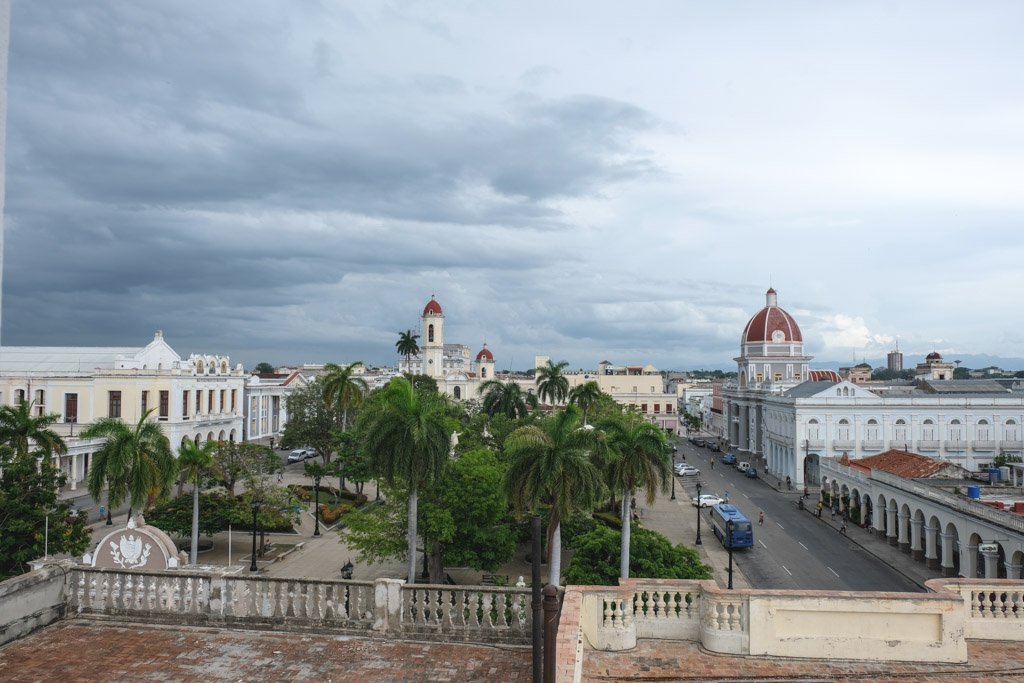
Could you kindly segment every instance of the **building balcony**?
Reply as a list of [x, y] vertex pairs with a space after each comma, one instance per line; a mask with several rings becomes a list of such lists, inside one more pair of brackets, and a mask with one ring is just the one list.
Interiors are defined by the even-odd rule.
[[1024, 443], [1020, 440], [1002, 440], [1000, 444], [1001, 449], [1007, 451], [1019, 451], [1024, 450]]
[[844, 451], [851, 451], [855, 450], [856, 443], [852, 440], [833, 440], [832, 445], [832, 449], [837, 452]]
[[971, 445], [972, 450], [982, 452], [991, 452], [995, 451], [995, 441], [991, 440], [974, 440]]
[[909, 439], [890, 439], [888, 442], [888, 448], [894, 450], [913, 450], [913, 441]]
[[883, 450], [884, 444], [883, 440], [865, 440], [861, 442], [861, 446], [862, 450], [867, 451], [879, 451]]
[[967, 450], [967, 442], [958, 440], [946, 440], [943, 445], [945, 452], [962, 452]]
[[805, 442], [805, 446], [807, 450], [819, 450], [824, 448], [824, 441], [821, 439], [806, 439]]
[[916, 449], [920, 451], [937, 451], [939, 448], [939, 440], [919, 440], [917, 443]]

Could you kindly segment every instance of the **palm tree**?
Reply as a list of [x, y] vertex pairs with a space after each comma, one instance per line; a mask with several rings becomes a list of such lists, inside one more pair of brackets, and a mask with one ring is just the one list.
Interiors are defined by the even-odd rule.
[[331, 363], [327, 363], [324, 368], [323, 389], [324, 400], [328, 403], [334, 403], [337, 408], [341, 418], [343, 432], [347, 430], [349, 410], [359, 407], [368, 389], [365, 380], [355, 374], [356, 369], [364, 367], [362, 361], [356, 361], [344, 367]]
[[184, 474], [185, 481], [193, 483], [193, 502], [190, 559], [190, 564], [195, 565], [197, 561], [197, 553], [199, 530], [199, 491], [202, 477], [214, 469], [215, 462], [213, 454], [218, 444], [213, 441], [207, 441], [201, 447], [190, 439], [184, 439], [180, 448], [177, 463], [180, 472]]
[[58, 421], [59, 416], [55, 414], [33, 416], [31, 410], [34, 405], [22, 400], [15, 406], [0, 406], [0, 444], [6, 444], [12, 449], [16, 457], [27, 457], [33, 445], [50, 456], [64, 454], [67, 450], [66, 444], [60, 436], [48, 427]]
[[511, 462], [505, 480], [506, 492], [515, 511], [519, 514], [535, 510], [543, 501], [551, 506], [547, 536], [548, 542], [549, 583], [560, 584], [561, 553], [560, 525], [573, 511], [591, 509], [601, 495], [603, 487], [600, 471], [591, 460], [591, 452], [597, 446], [595, 431], [580, 428], [580, 411], [573, 405], [565, 410], [551, 415], [540, 424], [521, 427], [510, 434], [505, 442], [505, 452]]
[[143, 508], [169, 492], [177, 473], [177, 465], [168, 440], [159, 423], [148, 419], [155, 409], [146, 412], [135, 425], [130, 425], [117, 418], [102, 418], [81, 433], [83, 439], [99, 438], [104, 441], [91, 460], [88, 478], [88, 493], [97, 501], [105, 484], [108, 489], [108, 511], [120, 506], [128, 497], [131, 508]]
[[664, 433], [656, 426], [642, 419], [636, 414], [631, 413], [610, 419], [602, 423], [601, 430], [606, 434], [609, 447], [613, 455], [611, 475], [614, 488], [622, 492], [621, 514], [622, 522], [620, 561], [620, 577], [629, 578], [630, 524], [630, 513], [633, 494], [637, 489], [645, 489], [647, 505], [653, 505], [657, 490], [668, 491], [671, 475], [671, 465], [666, 451]]
[[411, 357], [419, 353], [420, 349], [417, 341], [420, 336], [414, 333], [411, 329], [407, 329], [407, 331], [399, 333], [399, 340], [395, 344], [398, 354], [406, 356], [407, 368], [411, 362]]
[[538, 395], [541, 401], [548, 399], [553, 406], [565, 401], [569, 390], [568, 379], [561, 373], [568, 365], [567, 360], [554, 364], [549, 360], [546, 366], [539, 367], [536, 371], [536, 382], [538, 389]]
[[587, 418], [589, 410], [597, 403], [603, 393], [596, 381], [591, 380], [575, 387], [571, 390], [568, 397], [569, 403], [579, 406], [582, 412], [583, 418], [583, 424], [587, 425]]
[[408, 582], [415, 583], [416, 567], [417, 513], [418, 491], [436, 480], [441, 475], [447, 459], [451, 442], [451, 435], [444, 418], [445, 405], [439, 395], [417, 392], [410, 381], [403, 377], [395, 377], [375, 398], [373, 410], [363, 411], [366, 421], [362, 426], [365, 447], [370, 457], [376, 460], [381, 475], [392, 486], [397, 479], [403, 481], [409, 490], [408, 515]]
[[522, 391], [521, 385], [513, 381], [503, 382], [496, 380], [490, 380], [481, 384], [479, 391], [483, 396], [482, 405], [483, 411], [492, 417], [497, 414], [503, 414], [513, 419], [527, 416], [532, 408], [537, 408], [537, 399], [534, 394]]

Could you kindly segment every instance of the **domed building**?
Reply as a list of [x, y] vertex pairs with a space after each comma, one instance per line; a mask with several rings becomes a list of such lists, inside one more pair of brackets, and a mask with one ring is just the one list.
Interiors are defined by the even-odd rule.
[[807, 379], [811, 357], [805, 355], [802, 334], [798, 325], [792, 316], [778, 305], [776, 291], [771, 287], [766, 293], [766, 305], [750, 319], [744, 329], [741, 339], [741, 355], [735, 359], [738, 364], [739, 383], [741, 387], [752, 387], [770, 384], [801, 382]]
[[424, 306], [421, 319], [420, 353], [400, 360], [399, 371], [403, 373], [422, 374], [431, 377], [437, 382], [439, 390], [457, 399], [477, 398], [480, 383], [494, 378], [494, 354], [485, 345], [473, 358], [469, 345], [444, 342], [444, 311], [434, 295]]

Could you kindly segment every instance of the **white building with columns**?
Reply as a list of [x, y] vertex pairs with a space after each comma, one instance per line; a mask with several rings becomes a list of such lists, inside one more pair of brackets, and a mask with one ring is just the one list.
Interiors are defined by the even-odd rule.
[[75, 435], [100, 418], [112, 416], [134, 424], [150, 409], [154, 410], [150, 419], [158, 421], [176, 453], [182, 441], [240, 440], [242, 433], [244, 375], [241, 365], [232, 368], [228, 356], [193, 354], [184, 360], [165, 341], [161, 332], [157, 331], [152, 341], [143, 347], [0, 347], [0, 405], [15, 405], [24, 400], [30, 402], [34, 415], [57, 414], [60, 420], [53, 429], [64, 438], [68, 447], [67, 454], [57, 459], [68, 480], [68, 486], [74, 490], [87, 475], [91, 456], [99, 445], [95, 440], [84, 440]]
[[[781, 478], [789, 476], [797, 486], [818, 482], [818, 464], [821, 458], [862, 458], [896, 447], [944, 459], [972, 471], [984, 470], [999, 453], [1023, 454], [1024, 397], [993, 381], [975, 380], [923, 379], [915, 384], [867, 385], [842, 381], [834, 371], [811, 371], [797, 322], [777, 304], [775, 290], [768, 290], [767, 306], [755, 315], [744, 330], [738, 362], [739, 381], [723, 388], [723, 412], [729, 446], [749, 457], [764, 457], [764, 468]], [[943, 360], [936, 352], [931, 363], [939, 366]]]
[[456, 399], [465, 400], [478, 398], [480, 384], [495, 378], [495, 363], [494, 356], [485, 343], [480, 351], [471, 359], [470, 347], [462, 344], [445, 343], [444, 330], [445, 317], [441, 305], [432, 294], [421, 315], [420, 352], [408, 358], [402, 356], [399, 363], [399, 372], [425, 375], [435, 380], [440, 391]]

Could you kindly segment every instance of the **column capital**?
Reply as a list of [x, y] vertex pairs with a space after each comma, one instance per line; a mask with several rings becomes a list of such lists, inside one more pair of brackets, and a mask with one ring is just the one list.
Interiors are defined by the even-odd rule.
[[902, 520], [909, 519], [910, 517], [910, 513], [908, 512], [899, 511], [897, 514], [898, 518]]

